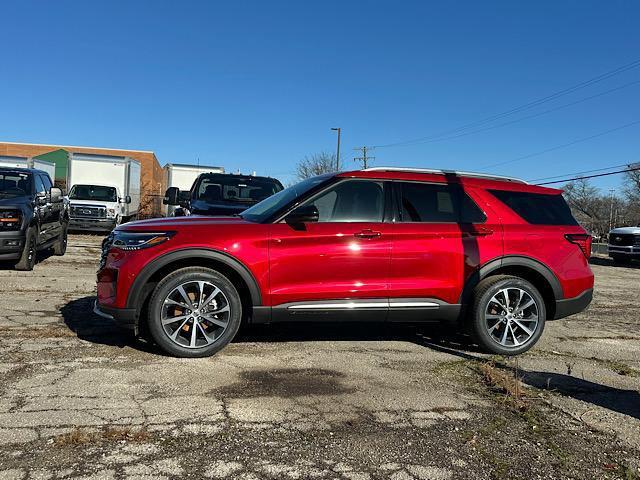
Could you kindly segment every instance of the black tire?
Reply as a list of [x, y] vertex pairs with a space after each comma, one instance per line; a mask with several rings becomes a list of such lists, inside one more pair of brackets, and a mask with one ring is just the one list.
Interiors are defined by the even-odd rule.
[[[173, 272], [160, 281], [154, 290], [149, 303], [148, 326], [149, 333], [156, 344], [163, 350], [172, 356], [194, 358], [212, 356], [227, 345], [235, 336], [240, 326], [242, 317], [242, 304], [239, 294], [231, 281], [219, 272], [211, 269], [199, 267], [186, 267]], [[186, 325], [174, 322], [167, 326], [162, 325], [162, 316], [165, 312], [164, 307], [165, 299], [180, 286], [190, 286], [199, 281], [203, 281], [218, 288], [223, 295], [219, 299], [221, 304], [225, 304], [230, 308], [226, 317], [226, 326], [216, 338], [216, 332], [212, 329], [214, 341], [209, 344], [192, 347], [177, 343], [181, 341], [187, 343], [187, 338], [193, 333], [190, 329], [195, 328], [196, 324], [192, 317], [188, 317]], [[203, 330], [200, 328], [196, 335], [200, 336], [199, 341], [206, 342]], [[171, 339], [169, 333], [173, 334], [178, 330], [178, 342]], [[177, 314], [174, 311], [173, 315], [188, 316], [184, 310]], [[219, 328], [212, 325], [200, 323], [207, 328]]]
[[63, 256], [66, 252], [68, 240], [68, 229], [66, 225], [63, 225], [63, 229], [58, 239], [53, 246], [53, 251], [54, 255], [59, 256]]
[[35, 267], [37, 256], [37, 237], [35, 228], [31, 227], [27, 229], [25, 236], [25, 242], [21, 256], [15, 267], [17, 270], [26, 271], [31, 271]]
[[[539, 339], [543, 332], [546, 318], [546, 310], [544, 301], [538, 290], [528, 281], [519, 277], [504, 275], [496, 275], [481, 281], [474, 290], [473, 306], [470, 313], [471, 330], [473, 338], [482, 349], [491, 353], [503, 355], [517, 355], [529, 350]], [[523, 290], [534, 303], [527, 311], [529, 316], [533, 317], [533, 307], [537, 313], [537, 322], [533, 328], [531, 321], [516, 317], [516, 321], [507, 319], [499, 320], [487, 319], [487, 309], [494, 309], [498, 312], [498, 304], [492, 301], [493, 296], [505, 289], [510, 289], [517, 294], [516, 289]], [[516, 298], [510, 298], [506, 305], [512, 308], [515, 307]], [[516, 325], [517, 320], [533, 333], [530, 334]], [[501, 338], [499, 340], [493, 337], [489, 330], [496, 324], [493, 331]], [[494, 316], [502, 316], [502, 313], [508, 313], [503, 309]], [[509, 325], [513, 325], [512, 330], [507, 332]], [[506, 339], [507, 346], [500, 342]], [[509, 345], [509, 336], [512, 336], [511, 344]], [[490, 322], [496, 322], [490, 327]], [[502, 335], [507, 330], [506, 337]], [[524, 336], [529, 337], [524, 341]], [[521, 344], [517, 344], [520, 340]]]
[[630, 264], [632, 260], [631, 257], [623, 255], [612, 255], [611, 258], [612, 258], [614, 263], [622, 265], [626, 265]]

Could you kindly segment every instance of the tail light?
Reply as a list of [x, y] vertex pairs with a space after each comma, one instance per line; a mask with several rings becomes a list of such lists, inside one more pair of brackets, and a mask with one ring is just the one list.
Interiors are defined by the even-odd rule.
[[589, 259], [591, 255], [592, 236], [588, 234], [566, 234], [565, 237], [569, 242], [574, 244], [578, 246], [587, 259]]

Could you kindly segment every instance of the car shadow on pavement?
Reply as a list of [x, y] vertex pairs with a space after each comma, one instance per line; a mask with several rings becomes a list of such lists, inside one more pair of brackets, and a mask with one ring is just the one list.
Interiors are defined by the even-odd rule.
[[620, 413], [640, 419], [640, 395], [639, 391], [619, 389], [568, 375], [549, 372], [520, 371], [524, 383], [539, 389], [550, 391]]
[[[37, 252], [36, 263], [35, 269], [38, 269], [38, 264], [44, 261], [53, 256], [53, 250], [49, 249]], [[4, 260], [0, 262], [0, 270], [14, 270], [16, 264], [19, 260], [12, 260], [8, 261]]]
[[96, 299], [96, 296], [86, 296], [71, 301], [60, 308], [65, 324], [76, 334], [79, 339], [102, 345], [113, 346], [121, 348], [128, 347], [143, 351], [148, 351], [161, 354], [162, 353], [151, 345], [136, 339], [133, 333], [122, 328], [113, 321], [99, 316], [93, 312], [93, 306]]

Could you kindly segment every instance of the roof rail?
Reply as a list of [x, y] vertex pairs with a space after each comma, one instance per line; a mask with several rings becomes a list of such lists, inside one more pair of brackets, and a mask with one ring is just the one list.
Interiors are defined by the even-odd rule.
[[504, 176], [482, 173], [462, 171], [438, 169], [419, 168], [411, 167], [384, 167], [372, 167], [364, 169], [363, 171], [380, 171], [421, 173], [442, 174], [453, 174], [458, 176], [496, 180], [527, 184], [528, 182], [519, 178]]

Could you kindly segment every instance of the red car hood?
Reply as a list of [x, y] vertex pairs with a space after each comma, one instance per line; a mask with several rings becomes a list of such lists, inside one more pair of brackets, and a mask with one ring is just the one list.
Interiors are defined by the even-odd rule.
[[217, 225], [242, 224], [246, 224], [250, 223], [239, 217], [222, 216], [218, 217], [202, 216], [197, 216], [192, 216], [159, 218], [137, 221], [124, 224], [119, 226], [116, 230], [137, 230], [141, 231], [160, 230], [167, 230], [178, 229], [182, 227], [189, 227]]

